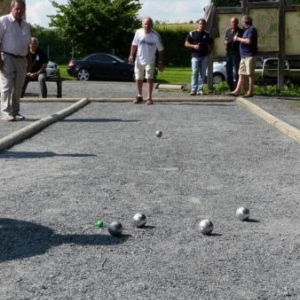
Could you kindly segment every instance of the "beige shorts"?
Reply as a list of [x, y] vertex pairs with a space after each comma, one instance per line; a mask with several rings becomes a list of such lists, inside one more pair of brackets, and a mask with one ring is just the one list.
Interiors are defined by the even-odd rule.
[[240, 62], [239, 69], [239, 75], [254, 75], [255, 73], [256, 62], [256, 58], [252, 56], [253, 57], [250, 57], [242, 58]]
[[155, 69], [155, 64], [153, 63], [149, 64], [142, 65], [140, 64], [135, 64], [135, 70], [134, 68], [135, 75], [135, 79], [138, 80], [143, 80], [144, 78], [149, 79], [154, 79]]

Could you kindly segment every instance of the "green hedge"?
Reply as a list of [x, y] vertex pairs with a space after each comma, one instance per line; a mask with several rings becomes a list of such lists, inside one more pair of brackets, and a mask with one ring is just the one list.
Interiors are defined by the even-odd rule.
[[[184, 46], [185, 39], [188, 34], [195, 26], [194, 24], [171, 25], [173, 24], [163, 25], [155, 26], [155, 30], [161, 35], [165, 50], [165, 66], [172, 66], [185, 67], [190, 66], [190, 51], [186, 48]], [[57, 62], [59, 64], [67, 64], [72, 55], [76, 58], [81, 57], [84, 55], [76, 53], [76, 51], [72, 50], [71, 43], [67, 43], [59, 40], [55, 30], [50, 30], [38, 28], [39, 29], [33, 28], [33, 35], [39, 38], [40, 47], [48, 53], [50, 60]], [[131, 44], [134, 33], [127, 38], [128, 42], [117, 48], [110, 51], [125, 60], [128, 58]], [[101, 48], [96, 46], [94, 52], [98, 52], [102, 51]]]

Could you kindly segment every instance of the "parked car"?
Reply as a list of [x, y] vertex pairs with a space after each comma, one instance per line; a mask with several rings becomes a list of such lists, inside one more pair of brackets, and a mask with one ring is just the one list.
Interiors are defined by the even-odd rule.
[[[255, 80], [260, 83], [271, 83], [276, 84], [278, 79], [279, 58], [275, 57], [271, 57], [264, 59], [257, 59], [257, 65], [255, 71]], [[300, 59], [289, 59], [284, 61], [284, 81], [290, 81], [294, 83], [300, 83]]]
[[[278, 70], [279, 58], [275, 57], [265, 58], [257, 57], [256, 61], [255, 76], [255, 82], [261, 84], [269, 83], [273, 84], [277, 84], [278, 74]], [[300, 59], [294, 59], [286, 59], [284, 62], [284, 75], [285, 81], [290, 81], [297, 84], [300, 84]], [[216, 84], [226, 80], [227, 75], [226, 74], [226, 61], [220, 62], [213, 62], [213, 83]]]
[[223, 61], [219, 62], [213, 62], [213, 84], [217, 84], [226, 80], [227, 75], [226, 72], [226, 61]]
[[79, 80], [86, 81], [92, 79], [108, 80], [125, 81], [134, 81], [134, 66], [125, 62], [117, 56], [111, 54], [105, 53], [94, 53], [89, 55], [88, 55], [81, 59], [74, 59], [70, 60], [67, 69], [69, 75], [75, 77]]
[[59, 69], [57, 64], [55, 62], [49, 61], [46, 68], [47, 78], [56, 77], [57, 77], [59, 73]]

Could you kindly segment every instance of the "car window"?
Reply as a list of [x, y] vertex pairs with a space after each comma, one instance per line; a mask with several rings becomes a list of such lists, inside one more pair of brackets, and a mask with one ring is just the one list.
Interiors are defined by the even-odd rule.
[[[264, 65], [265, 69], [274, 70], [278, 70], [279, 64], [279, 60], [277, 59], [266, 59], [265, 63]], [[284, 68], [287, 69], [288, 69], [288, 64], [286, 60], [284, 63]]]
[[88, 57], [87, 61], [98, 62], [107, 63], [111, 63], [113, 60], [114, 59], [109, 56], [105, 55], [93, 55], [89, 57]]
[[290, 69], [300, 69], [300, 60], [289, 60]]

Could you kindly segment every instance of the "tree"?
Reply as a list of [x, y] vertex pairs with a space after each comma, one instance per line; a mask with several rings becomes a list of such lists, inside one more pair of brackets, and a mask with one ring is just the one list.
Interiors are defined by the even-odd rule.
[[211, 2], [214, 6], [219, 7], [239, 7], [241, 6], [240, 1], [241, 0], [211, 0]]
[[140, 21], [137, 16], [137, 14], [141, 7], [139, 0], [69, 0], [66, 5], [61, 5], [54, 1], [50, 1], [58, 13], [50, 16], [50, 26], [57, 28], [57, 32], [62, 39], [73, 46], [76, 50], [78, 54], [84, 54], [97, 51], [123, 53], [126, 46], [126, 53], [128, 52], [135, 29], [140, 26]]

